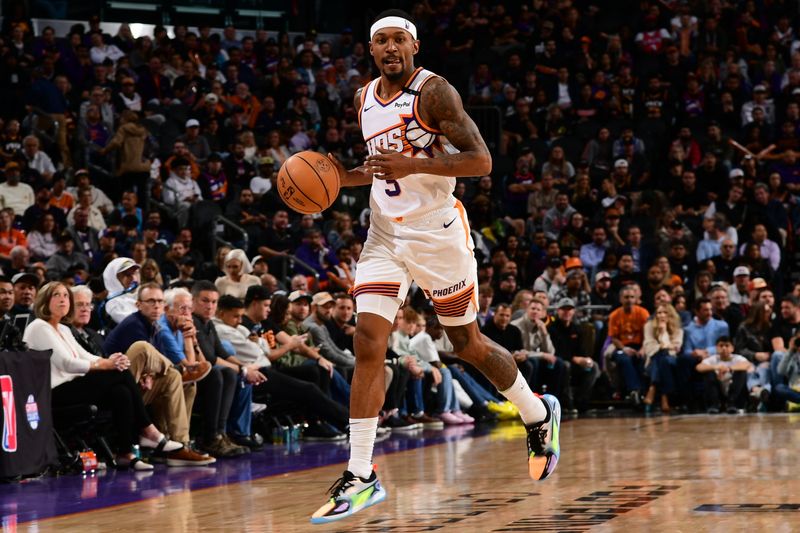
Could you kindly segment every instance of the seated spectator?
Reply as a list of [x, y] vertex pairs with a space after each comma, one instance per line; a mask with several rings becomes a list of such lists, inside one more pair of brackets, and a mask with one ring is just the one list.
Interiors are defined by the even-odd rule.
[[[57, 234], [54, 217], [50, 214], [46, 214], [38, 220], [33, 230], [27, 235], [28, 247], [31, 253], [31, 258], [35, 261], [45, 260], [55, 253], [57, 249], [55, 238]], [[2, 212], [0, 212], [0, 227], [2, 224]]]
[[69, 269], [78, 267], [88, 271], [90, 263], [89, 258], [84, 254], [75, 249], [75, 243], [71, 234], [65, 231], [56, 238], [57, 252], [47, 260], [46, 265], [49, 279], [61, 279]]
[[753, 391], [754, 395], [762, 404], [761, 408], [766, 408], [768, 402], [771, 387], [770, 364], [772, 349], [770, 334], [772, 326], [771, 317], [773, 310], [773, 305], [763, 302], [755, 302], [749, 309], [747, 316], [737, 329], [734, 341], [734, 351], [744, 357], [755, 366], [755, 372], [748, 377], [748, 389]]
[[202, 193], [198, 184], [191, 176], [191, 169], [188, 160], [184, 158], [176, 158], [172, 163], [172, 169], [169, 177], [164, 184], [163, 200], [174, 211], [178, 221], [179, 227], [186, 227], [189, 219], [189, 210], [194, 204], [203, 199]]
[[50, 203], [51, 205], [60, 209], [66, 214], [74, 207], [76, 199], [74, 196], [65, 189], [66, 181], [66, 177], [61, 173], [57, 173], [54, 178], [51, 193]]
[[[165, 454], [156, 447], [155, 454], [166, 461], [167, 466], [199, 466], [213, 464], [214, 459], [197, 453], [190, 449], [189, 423], [191, 416], [191, 408], [194, 398], [194, 387], [183, 388], [181, 373], [175, 370], [171, 362], [162, 355], [147, 341], [136, 341], [124, 351], [130, 362], [130, 371], [142, 392], [144, 405], [150, 408], [155, 426], [161, 431], [183, 444], [183, 448]], [[70, 329], [75, 339], [87, 352], [100, 357], [104, 356], [103, 348], [104, 339], [99, 333], [89, 327], [93, 308], [93, 294], [88, 287], [81, 285], [71, 288], [74, 306], [71, 318]], [[154, 307], [151, 310], [161, 310], [164, 308]], [[159, 445], [166, 444], [163, 440]]]
[[[178, 269], [179, 273], [178, 277], [169, 281], [169, 286], [175, 286], [179, 284], [182, 286], [189, 285], [193, 285], [195, 281], [194, 277], [193, 277], [196, 266], [194, 258], [187, 256], [181, 259], [178, 265]], [[161, 274], [157, 271], [157, 278], [161, 278]], [[156, 269], [158, 264], [154, 261]], [[149, 258], [147, 262], [151, 261]]]
[[222, 167], [222, 158], [219, 153], [213, 152], [208, 156], [204, 171], [198, 179], [202, 197], [217, 203], [224, 203], [228, 200], [229, 186], [229, 181]]
[[52, 399], [54, 405], [66, 406], [90, 403], [111, 411], [116, 437], [116, 462], [120, 466], [136, 470], [152, 470], [153, 466], [136, 457], [131, 451], [133, 444], [158, 449], [166, 453], [177, 451], [183, 447], [180, 443], [169, 440], [152, 423], [143, 402], [139, 387], [129, 369], [130, 361], [126, 355], [118, 352], [111, 355], [106, 359], [90, 354], [75, 339], [68, 326], [61, 323], [64, 318], [68, 319], [72, 311], [73, 301], [70, 291], [60, 282], [51, 282], [44, 286], [37, 296], [35, 306], [36, 319], [26, 328], [23, 340], [30, 348], [38, 350], [52, 350], [51, 363], [51, 375]]
[[[334, 265], [338, 262], [334, 250], [328, 247], [324, 244], [322, 232], [315, 228], [307, 231], [304, 236], [304, 242], [296, 249], [295, 254], [297, 258], [307, 264], [317, 272], [320, 276], [320, 281], [327, 281], [327, 265]], [[295, 266], [296, 271], [308, 275], [307, 270], [301, 266], [299, 262]]]
[[[252, 369], [256, 369], [268, 379], [255, 391], [254, 398], [262, 399], [267, 393], [276, 401], [289, 401], [301, 407], [304, 416], [309, 422], [309, 426], [304, 432], [304, 437], [308, 440], [342, 440], [345, 436], [344, 431], [349, 422], [347, 409], [340, 404], [331, 400], [314, 384], [284, 374], [273, 367], [271, 361], [278, 358], [288, 350], [295, 348], [305, 340], [303, 336], [293, 336], [290, 343], [272, 349], [266, 339], [242, 324], [245, 310], [241, 301], [234, 297], [228, 295], [220, 297], [217, 315], [213, 320], [220, 339], [230, 343], [236, 354], [236, 358]], [[250, 323], [260, 325], [260, 321], [254, 322], [253, 318], [267, 318], [267, 312], [253, 312], [256, 306], [251, 306]], [[324, 425], [328, 423], [334, 426], [337, 431], [332, 431]], [[258, 306], [260, 310], [265, 310], [264, 306]]]
[[582, 245], [580, 249], [580, 258], [587, 272], [592, 276], [595, 270], [602, 262], [609, 245], [605, 228], [600, 225], [592, 230], [592, 242]]
[[9, 256], [11, 260], [10, 264], [4, 270], [10, 277], [20, 272], [27, 272], [30, 267], [31, 261], [31, 253], [23, 246], [16, 246], [11, 249]]
[[90, 205], [99, 209], [103, 215], [107, 215], [111, 213], [114, 208], [113, 204], [104, 191], [92, 185], [89, 171], [85, 169], [78, 169], [74, 175], [75, 187], [67, 187], [67, 191], [73, 195], [80, 202], [79, 191], [85, 188], [89, 189], [91, 193], [91, 198]]
[[667, 303], [662, 303], [657, 306], [652, 320], [646, 322], [644, 328], [644, 340], [642, 348], [646, 357], [645, 370], [650, 379], [650, 384], [644, 399], [645, 411], [650, 413], [657, 393], [661, 396], [661, 409], [663, 414], [668, 414], [670, 410], [669, 396], [675, 393], [675, 372], [677, 357], [683, 343], [683, 330], [679, 316], [673, 307]]
[[400, 358], [400, 365], [406, 368], [410, 375], [405, 397], [405, 401], [399, 410], [400, 414], [410, 422], [414, 422], [427, 429], [444, 429], [444, 423], [442, 419], [433, 417], [428, 414], [424, 402], [423, 383], [429, 381], [436, 385], [441, 384], [441, 373], [438, 368], [423, 360], [417, 352], [411, 348], [411, 339], [416, 332], [417, 322], [419, 316], [413, 308], [406, 307], [398, 311], [392, 332], [389, 341], [389, 349]]
[[745, 256], [748, 244], [752, 244], [758, 246], [759, 255], [756, 259], [762, 258], [767, 260], [772, 271], [778, 271], [781, 261], [781, 250], [777, 243], [767, 238], [767, 229], [765, 225], [761, 223], [757, 223], [753, 227], [749, 241], [746, 242], [739, 247], [739, 254]]
[[[506, 303], [500, 303], [496, 307], [491, 321], [487, 322], [481, 330], [484, 335], [507, 350], [514, 358], [521, 373], [530, 386], [534, 389], [536, 382], [536, 374], [537, 364], [535, 360], [529, 360], [528, 353], [524, 348], [522, 334], [519, 328], [511, 324], [511, 306]], [[485, 377], [480, 378], [481, 374], [476, 371], [473, 375], [479, 382], [483, 381], [484, 386], [488, 387], [492, 386]]]
[[[154, 283], [160, 286], [164, 287], [164, 282], [159, 270], [158, 263], [152, 259], [146, 259], [142, 264], [140, 268], [140, 273], [141, 283]], [[183, 258], [187, 260], [192, 258]]]
[[728, 295], [728, 289], [724, 284], [712, 286], [708, 293], [708, 297], [712, 304], [712, 314], [713, 318], [726, 322], [729, 327], [729, 331], [737, 331], [743, 319], [742, 312], [740, 306], [731, 304]]
[[42, 281], [36, 274], [30, 273], [18, 273], [11, 278], [14, 288], [14, 304], [9, 313], [12, 317], [21, 314], [29, 314], [33, 312], [33, 308], [38, 288]]
[[523, 347], [527, 352], [527, 358], [536, 360], [536, 377], [534, 390], [538, 392], [545, 391], [566, 402], [565, 394], [569, 386], [569, 368], [566, 362], [555, 355], [555, 349], [549, 335], [546, 324], [547, 312], [541, 300], [534, 299], [528, 304], [525, 315], [510, 323], [519, 329], [522, 335]]
[[588, 281], [586, 272], [580, 268], [573, 268], [567, 272], [565, 284], [562, 289], [556, 292], [553, 299], [559, 301], [565, 298], [573, 299], [577, 307], [574, 320], [576, 324], [584, 324], [588, 323], [591, 317], [589, 311], [585, 308], [591, 304], [590, 285]]
[[715, 274], [715, 281], [723, 281], [729, 285], [733, 283], [734, 271], [739, 265], [739, 261], [736, 255], [736, 245], [733, 240], [726, 238], [721, 241], [720, 248], [720, 254], [712, 258]]
[[767, 258], [762, 257], [762, 249], [757, 243], [749, 242], [743, 245], [744, 250], [740, 259], [740, 263], [748, 268], [750, 272], [750, 276], [752, 280], [758, 279], [771, 280], [775, 272]]
[[192, 318], [200, 351], [208, 358], [215, 358], [215, 367], [221, 370], [226, 386], [230, 371], [239, 375], [235, 381], [233, 398], [224, 425], [221, 419], [217, 429], [225, 438], [246, 451], [260, 449], [261, 443], [251, 430], [252, 402], [253, 388], [263, 383], [266, 378], [255, 367], [249, 367], [236, 358], [236, 354], [222, 344], [213, 321], [218, 305], [220, 294], [210, 282], [202, 281], [195, 284], [192, 294]]
[[340, 349], [347, 350], [351, 353], [354, 353], [353, 338], [355, 331], [355, 308], [354, 301], [351, 295], [341, 292], [334, 295], [335, 306], [334, 306], [331, 319], [325, 324], [333, 341]]
[[783, 403], [787, 402], [800, 403], [800, 393], [796, 384], [800, 381], [800, 350], [798, 350], [797, 339], [795, 338], [790, 351], [783, 356], [775, 368], [775, 383], [772, 389], [772, 394], [776, 400]]
[[35, 196], [32, 187], [26, 183], [20, 183], [21, 174], [19, 165], [16, 161], [11, 161], [6, 164], [4, 169], [5, 181], [0, 184], [0, 207], [12, 210], [14, 216], [18, 217], [22, 217], [23, 213], [35, 202]]
[[430, 410], [434, 418], [439, 418], [447, 425], [471, 424], [476, 421], [470, 416], [462, 412], [453, 384], [453, 377], [448, 367], [442, 363], [432, 337], [425, 331], [428, 327], [432, 329], [437, 327], [439, 320], [435, 317], [430, 317], [427, 321], [418, 315], [416, 326], [417, 331], [411, 339], [409, 346], [419, 357], [423, 361], [438, 369], [441, 376], [441, 381], [437, 383], [435, 377], [432, 381], [436, 387], [436, 406]]
[[600, 374], [600, 369], [592, 357], [593, 343], [587, 330], [579, 327], [574, 323], [575, 303], [567, 298], [557, 302], [556, 317], [547, 328], [555, 349], [555, 354], [569, 364], [571, 388], [566, 393], [565, 409], [569, 409], [570, 413], [585, 412], [595, 384]]
[[745, 357], [733, 353], [733, 343], [728, 336], [720, 336], [716, 342], [716, 354], [706, 357], [697, 365], [696, 370], [704, 376], [705, 382], [705, 397], [707, 412], [711, 414], [718, 414], [724, 405], [728, 414], [743, 413], [748, 398], [747, 381], [747, 373], [753, 370], [753, 366]]
[[88, 211], [81, 206], [79, 206], [76, 211], [73, 225], [69, 227], [66, 231], [72, 239], [76, 250], [87, 256], [92, 263], [96, 263], [100, 252], [99, 231], [103, 231], [90, 226]]
[[[177, 140], [183, 142], [187, 149], [192, 155], [195, 162], [200, 166], [204, 165], [206, 161], [211, 153], [207, 139], [200, 132], [200, 122], [196, 119], [188, 119], [185, 124], [185, 133], [177, 138]], [[173, 161], [172, 167], [174, 168], [175, 164]], [[198, 177], [193, 175], [195, 179]]]
[[57, 225], [62, 230], [67, 228], [65, 213], [60, 209], [51, 205], [50, 202], [51, 195], [50, 190], [47, 186], [39, 184], [35, 189], [35, 196], [33, 205], [29, 206], [22, 215], [21, 226], [26, 231], [30, 231], [34, 226], [37, 220], [48, 213], [53, 215]]
[[612, 312], [609, 317], [609, 336], [612, 346], [609, 355], [618, 368], [622, 378], [621, 389], [634, 403], [638, 405], [644, 376], [645, 354], [643, 349], [644, 335], [644, 328], [649, 316], [647, 310], [637, 304], [637, 292], [633, 286], [627, 286], [620, 290], [621, 307]]
[[242, 299], [245, 297], [248, 287], [256, 285], [260, 285], [260, 279], [252, 274], [252, 266], [244, 251], [240, 249], [235, 249], [230, 251], [225, 255], [224, 262], [224, 267], [225, 275], [216, 279], [214, 282], [221, 295], [230, 295]]
[[566, 279], [561, 269], [562, 263], [561, 259], [556, 257], [551, 257], [546, 264], [545, 271], [534, 281], [533, 288], [534, 291], [543, 291], [550, 295], [555, 296], [558, 292], [562, 290], [566, 282]]
[[14, 287], [10, 277], [4, 276], [0, 276], [0, 320], [7, 320], [12, 318], [10, 313], [12, 308], [14, 305]]
[[10, 254], [12, 249], [17, 246], [28, 247], [28, 242], [24, 232], [13, 227], [13, 213], [11, 209], [5, 208], [0, 211], [0, 261], [6, 264], [10, 263]]
[[311, 304], [311, 314], [302, 322], [315, 345], [319, 347], [321, 354], [339, 368], [350, 369], [355, 366], [355, 358], [351, 351], [340, 349], [333, 341], [329, 333], [327, 326], [331, 319], [335, 301], [329, 292], [319, 292], [313, 296]]
[[49, 155], [40, 149], [41, 144], [38, 138], [33, 135], [29, 135], [23, 139], [23, 148], [21, 153], [25, 160], [28, 168], [37, 172], [42, 178], [44, 183], [50, 183], [54, 174], [56, 169]]
[[100, 208], [92, 204], [92, 193], [90, 188], [84, 188], [78, 190], [77, 196], [78, 200], [77, 204], [74, 208], [70, 210], [66, 216], [66, 221], [68, 225], [72, 226], [76, 224], [76, 216], [80, 209], [85, 212], [86, 218], [86, 225], [93, 228], [98, 231], [101, 231], [107, 227], [103, 213]]
[[128, 316], [134, 313], [139, 309], [135, 292], [140, 283], [140, 267], [133, 259], [123, 257], [112, 260], [103, 271], [103, 281], [108, 294], [104, 310], [113, 321], [115, 325], [122, 323]]
[[778, 318], [774, 320], [769, 334], [771, 341], [772, 352], [770, 360], [770, 374], [772, 381], [772, 390], [775, 391], [778, 385], [785, 383], [778, 370], [781, 361], [792, 348], [791, 342], [800, 332], [800, 301], [793, 295], [787, 295], [782, 298], [780, 305], [780, 313]]

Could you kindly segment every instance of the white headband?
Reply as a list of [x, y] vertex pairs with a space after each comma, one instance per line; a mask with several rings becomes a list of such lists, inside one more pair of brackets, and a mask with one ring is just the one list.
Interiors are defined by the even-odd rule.
[[404, 29], [410, 33], [415, 41], [417, 38], [417, 33], [416, 26], [411, 22], [403, 17], [395, 16], [387, 16], [377, 21], [371, 26], [370, 33], [370, 39], [372, 39], [377, 32], [386, 28], [399, 28]]

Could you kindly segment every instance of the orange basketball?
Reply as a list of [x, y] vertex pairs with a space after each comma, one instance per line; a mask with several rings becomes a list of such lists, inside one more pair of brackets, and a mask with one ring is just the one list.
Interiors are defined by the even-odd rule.
[[325, 156], [313, 151], [304, 151], [295, 154], [285, 161], [278, 172], [277, 185], [279, 193], [284, 202], [295, 211], [305, 214], [314, 214], [325, 210], [334, 202], [338, 195], [340, 187], [340, 178], [337, 167]]

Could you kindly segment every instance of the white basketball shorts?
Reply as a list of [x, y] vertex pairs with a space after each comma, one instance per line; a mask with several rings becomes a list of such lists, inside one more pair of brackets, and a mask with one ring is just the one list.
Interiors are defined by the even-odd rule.
[[377, 314], [392, 322], [405, 299], [413, 279], [430, 299], [441, 324], [448, 326], [467, 325], [476, 319], [478, 300], [477, 265], [473, 252], [474, 248], [465, 211], [461, 203], [457, 200], [452, 207], [440, 208], [412, 221], [396, 220], [373, 213], [367, 239], [358, 262], [353, 292], [358, 313], [367, 312]]

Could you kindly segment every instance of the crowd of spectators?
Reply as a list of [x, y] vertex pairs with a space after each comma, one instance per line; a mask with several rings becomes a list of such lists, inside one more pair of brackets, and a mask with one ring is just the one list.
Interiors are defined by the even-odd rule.
[[[3, 166], [0, 187], [0, 312], [6, 317], [35, 314], [24, 335], [31, 348], [52, 350], [54, 402], [98, 402], [114, 411], [120, 463], [147, 468], [128, 453], [131, 442], [149, 446], [170, 465], [205, 464], [261, 446], [252, 426], [263, 405], [289, 405], [307, 424], [307, 439], [343, 440], [347, 427], [355, 304], [349, 293], [369, 223], [368, 188], [346, 189], [324, 214], [299, 216], [286, 208], [275, 189], [275, 172], [291, 154], [305, 149], [334, 154], [350, 168], [367, 155], [352, 97], [376, 74], [363, 31], [321, 38], [312, 30], [301, 36], [177, 25], [134, 38], [127, 23], [110, 36], [96, 17], [60, 36], [48, 25], [35, 35], [31, 19], [4, 17], [0, 42], [0, 156]], [[554, 393], [572, 415], [613, 400], [652, 410], [782, 410], [800, 403], [800, 273], [797, 268], [800, 219], [800, 41], [797, 8], [791, 1], [638, 1], [608, 4], [566, 0], [468, 3], [432, 0], [408, 4], [422, 41], [418, 63], [449, 78], [493, 149], [493, 175], [459, 180], [454, 193], [469, 213], [479, 271], [479, 320], [484, 334], [509, 350], [534, 391]], [[397, 318], [385, 366], [386, 396], [380, 434], [515, 417], [514, 409], [476, 369], [458, 361], [422, 290], [414, 286]], [[208, 225], [209, 214], [222, 214], [245, 232]], [[215, 246], [209, 233], [218, 232], [231, 245]], [[193, 411], [200, 414], [198, 428], [190, 427]]]

